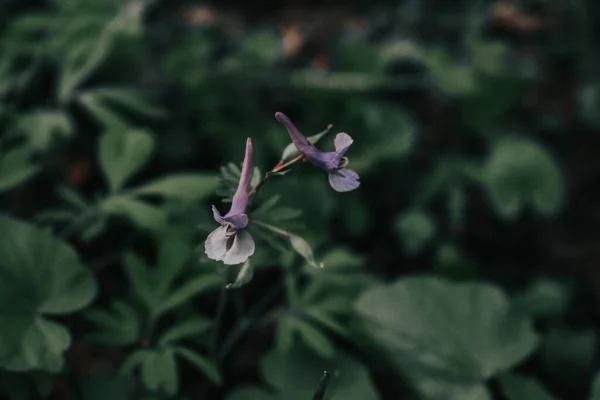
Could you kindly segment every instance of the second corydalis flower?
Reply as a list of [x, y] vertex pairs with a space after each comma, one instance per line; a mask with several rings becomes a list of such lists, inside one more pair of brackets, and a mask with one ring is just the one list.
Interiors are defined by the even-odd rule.
[[335, 190], [339, 192], [346, 192], [358, 188], [360, 184], [359, 175], [355, 172], [347, 168], [348, 160], [344, 155], [353, 142], [353, 139], [347, 134], [342, 132], [337, 134], [334, 140], [335, 152], [322, 152], [309, 142], [307, 138], [299, 131], [285, 114], [277, 112], [274, 117], [286, 127], [293, 143], [299, 151], [303, 154], [307, 160], [316, 166], [328, 172], [330, 185]]
[[246, 211], [249, 196], [253, 165], [253, 149], [251, 139], [247, 138], [246, 149], [239, 183], [232, 200], [231, 207], [228, 213], [222, 216], [213, 204], [212, 209], [214, 218], [221, 226], [212, 232], [207, 238], [205, 244], [205, 252], [209, 258], [217, 261], [221, 261], [225, 264], [230, 265], [240, 264], [246, 261], [255, 251], [255, 244], [253, 238], [246, 230], [248, 223], [248, 218]]

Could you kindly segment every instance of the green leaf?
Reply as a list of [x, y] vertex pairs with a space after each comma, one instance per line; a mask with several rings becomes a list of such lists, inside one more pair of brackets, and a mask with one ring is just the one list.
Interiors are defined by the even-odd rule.
[[72, 207], [78, 210], [83, 211], [89, 207], [88, 203], [83, 196], [72, 189], [63, 185], [57, 186], [56, 192], [58, 196]]
[[206, 358], [191, 350], [184, 347], [176, 347], [174, 349], [175, 353], [181, 356], [195, 367], [207, 377], [213, 383], [217, 385], [222, 385], [222, 378], [216, 366], [213, 364]]
[[160, 336], [159, 345], [164, 346], [192, 336], [199, 336], [208, 331], [212, 325], [212, 322], [207, 318], [199, 316], [195, 316], [174, 325], [167, 330]]
[[124, 270], [128, 277], [131, 287], [135, 294], [137, 296], [147, 305], [151, 305], [155, 303], [157, 299], [156, 299], [153, 282], [153, 272], [145, 262], [140, 257], [135, 254], [127, 251], [124, 256]]
[[321, 309], [316, 305], [315, 308], [309, 309], [304, 309], [303, 312], [309, 317], [318, 323], [336, 333], [341, 336], [346, 336], [347, 332], [346, 328], [339, 323], [334, 317], [334, 316], [325, 309]]
[[128, 128], [129, 124], [123, 117], [121, 113], [109, 107], [99, 98], [90, 93], [83, 93], [78, 95], [77, 99], [96, 121], [101, 124], [104, 129], [113, 130], [124, 130]]
[[5, 362], [3, 367], [10, 371], [21, 372], [39, 369], [50, 372], [55, 373], [59, 372], [63, 365], [64, 361], [63, 354], [69, 347], [71, 343], [71, 338], [69, 333], [66, 328], [61, 325], [42, 318], [35, 318], [33, 324], [29, 326], [23, 335], [19, 354]]
[[254, 270], [253, 265], [248, 259], [242, 266], [239, 271], [234, 282], [227, 285], [227, 289], [232, 289], [239, 288], [244, 285], [249, 283], [252, 279]]
[[148, 100], [150, 96], [148, 94], [136, 89], [132, 89], [115, 87], [113, 88], [95, 88], [87, 91], [79, 96], [93, 97], [95, 100], [104, 104], [111, 103], [122, 107], [128, 110], [136, 112], [142, 116], [151, 117], [163, 117], [166, 113], [164, 109], [157, 107]]
[[195, 202], [211, 195], [217, 190], [219, 183], [218, 178], [213, 175], [208, 174], [190, 173], [181, 173], [166, 176], [134, 189], [132, 193], [136, 195], [152, 195], [161, 196], [170, 199], [176, 199], [191, 202]]
[[314, 394], [315, 382], [319, 382], [324, 370], [331, 372], [332, 376], [330, 392], [328, 395], [331, 400], [368, 399], [378, 399], [379, 397], [371, 380], [367, 369], [355, 359], [342, 352], [338, 352], [334, 358], [324, 360], [303, 346], [296, 346], [287, 352], [280, 352], [272, 350], [265, 355], [261, 361], [260, 368], [264, 379], [277, 390], [277, 399], [310, 399]]
[[110, 189], [113, 193], [121, 189], [130, 178], [146, 164], [153, 152], [155, 145], [155, 139], [151, 134], [143, 130], [131, 130], [123, 131], [112, 130], [105, 133], [101, 136], [99, 144], [99, 164]]
[[134, 198], [125, 196], [112, 196], [105, 200], [101, 204], [101, 210], [107, 214], [119, 216], [127, 218], [140, 228], [148, 230], [154, 233], [161, 233], [167, 224], [167, 216], [162, 208]]
[[591, 395], [590, 400], [600, 400], [600, 372], [598, 372], [594, 377], [592, 384], [591, 391]]
[[596, 358], [594, 354], [598, 343], [598, 339], [596, 333], [591, 329], [571, 330], [563, 328], [550, 328], [545, 335], [541, 350], [541, 361], [544, 372], [551, 377], [553, 381], [561, 383], [564, 387], [570, 387], [574, 389], [579, 386], [585, 384], [587, 379], [593, 372]]
[[299, 254], [312, 266], [316, 268], [323, 268], [325, 264], [321, 263], [317, 263], [314, 258], [313, 251], [311, 247], [306, 240], [296, 235], [291, 234], [289, 237], [290, 242], [294, 250]]
[[55, 137], [69, 138], [73, 133], [73, 125], [68, 115], [62, 111], [48, 110], [37, 110], [28, 113], [18, 119], [18, 128], [27, 136], [29, 144], [34, 150], [46, 150], [52, 143]]
[[30, 396], [30, 389], [31, 383], [25, 374], [13, 373], [5, 371], [0, 371], [0, 394], [5, 393], [9, 400], [29, 400]]
[[405, 112], [396, 106], [383, 102], [377, 103], [360, 101], [355, 104], [358, 108], [355, 112], [363, 115], [369, 132], [369, 144], [356, 155], [350, 156], [351, 168], [355, 168], [358, 172], [372, 168], [377, 165], [388, 160], [401, 160], [410, 154], [417, 141], [417, 126], [414, 120]]
[[100, 309], [93, 309], [88, 311], [85, 315], [87, 319], [98, 326], [98, 330], [88, 335], [88, 340], [107, 346], [125, 346], [133, 344], [140, 340], [142, 329], [143, 317], [133, 306], [118, 300], [114, 300], [111, 304], [112, 312]]
[[525, 204], [530, 204], [536, 208], [538, 212], [544, 215], [550, 215], [558, 212], [563, 202], [564, 192], [564, 178], [558, 165], [552, 156], [541, 146], [528, 139], [511, 137], [499, 140], [495, 145], [483, 172], [483, 180], [488, 192], [491, 203], [498, 213], [507, 218], [514, 218]]
[[334, 346], [327, 336], [318, 329], [309, 323], [299, 318], [294, 318], [293, 320], [294, 326], [299, 335], [307, 346], [313, 350], [323, 358], [332, 358], [335, 354], [335, 348]]
[[42, 318], [46, 314], [63, 314], [75, 312], [87, 306], [96, 296], [96, 286], [92, 274], [81, 265], [74, 250], [64, 242], [52, 236], [49, 232], [12, 218], [0, 215], [0, 231], [5, 233], [0, 245], [0, 326], [11, 326], [11, 329], [0, 330], [0, 365], [4, 364], [7, 369], [23, 371], [34, 369], [56, 372], [62, 365], [64, 352], [71, 342], [66, 328]]
[[24, 145], [19, 147], [13, 148], [5, 152], [0, 153], [0, 193], [11, 189], [19, 185], [28, 180], [40, 170], [39, 166], [34, 164], [31, 160], [33, 154], [31, 149], [27, 146]]
[[168, 395], [173, 396], [177, 393], [178, 389], [178, 380], [177, 367], [174, 355], [172, 351], [162, 353], [163, 375], [163, 386], [165, 391]]
[[446, 277], [457, 278], [464, 278], [476, 276], [476, 268], [466, 257], [457, 246], [450, 243], [441, 243], [438, 247], [435, 254], [435, 267], [437, 272]]
[[70, 48], [67, 56], [62, 60], [61, 72], [58, 84], [58, 98], [61, 103], [65, 103], [69, 101], [80, 84], [91, 75], [94, 70], [97, 69], [108, 55], [113, 43], [116, 31], [114, 28], [114, 23], [110, 23], [96, 36], [86, 37], [85, 40], [81, 40]]
[[161, 243], [158, 249], [156, 273], [157, 297], [162, 299], [172, 285], [174, 280], [179, 276], [185, 265], [190, 259], [192, 252], [189, 243], [184, 239], [175, 234], [161, 239]]
[[[232, 162], [220, 168], [221, 176], [219, 180], [220, 188], [217, 192], [217, 196], [223, 197], [222, 202], [227, 203], [231, 203], [234, 194], [237, 188], [241, 175], [241, 168], [236, 164]], [[259, 167], [254, 167], [251, 182], [251, 187], [255, 187], [262, 179], [261, 173]]]
[[411, 210], [398, 216], [395, 223], [396, 231], [402, 239], [402, 243], [406, 252], [410, 254], [417, 254], [433, 239], [436, 233], [436, 226], [435, 222], [431, 216], [423, 211], [419, 210]]
[[275, 333], [275, 347], [277, 351], [284, 352], [290, 350], [293, 346], [294, 342], [295, 324], [294, 318], [289, 316], [283, 315], [282, 317], [278, 318]]
[[173, 293], [169, 296], [158, 306], [157, 313], [162, 314], [180, 306], [190, 300], [195, 296], [205, 291], [219, 287], [224, 284], [221, 276], [211, 275], [199, 276], [183, 284], [181, 287], [174, 289]]
[[240, 56], [244, 68], [261, 68], [271, 66], [279, 59], [282, 53], [281, 38], [275, 31], [264, 29], [250, 34], [243, 40]]
[[129, 381], [126, 377], [115, 375], [108, 373], [101, 372], [87, 376], [83, 379], [79, 388], [79, 392], [81, 395], [81, 400], [127, 400], [131, 398]]
[[147, 357], [153, 358], [154, 351], [146, 349], [142, 349], [140, 350], [136, 350], [128, 354], [124, 360], [118, 372], [123, 375], [129, 375], [133, 373], [135, 369], [139, 367], [141, 368]]
[[537, 380], [509, 373], [500, 377], [500, 386], [504, 395], [507, 400], [554, 400], [555, 398], [546, 391], [546, 390]]
[[455, 283], [441, 278], [424, 276], [401, 279], [392, 284], [374, 287], [364, 292], [355, 304], [355, 308], [362, 320], [366, 333], [379, 343], [399, 369], [403, 370], [420, 390], [425, 390], [425, 384], [431, 386], [429, 381], [434, 380], [446, 388], [440, 386], [433, 398], [458, 399], [463, 397], [441, 396], [451, 386], [460, 387], [461, 394], [467, 386], [479, 392], [475, 387], [489, 378], [522, 362], [538, 346], [538, 338], [533, 329], [531, 319], [520, 314], [512, 314], [510, 304], [505, 294], [498, 287], [481, 283]]
[[271, 393], [266, 390], [258, 388], [249, 387], [247, 388], [237, 389], [232, 392], [227, 396], [227, 400], [277, 400], [276, 396], [272, 395]]
[[163, 376], [163, 366], [160, 361], [161, 359], [161, 355], [154, 351], [150, 351], [145, 353], [141, 363], [141, 376], [142, 382], [147, 389], [151, 391], [157, 391], [161, 387]]
[[564, 313], [569, 305], [571, 294], [568, 286], [561, 282], [544, 278], [539, 278], [524, 290], [516, 295], [512, 300], [513, 308], [519, 311], [530, 315], [535, 318], [547, 318], [560, 315]]
[[426, 51], [423, 59], [424, 63], [436, 84], [443, 93], [450, 96], [463, 96], [471, 93], [476, 89], [476, 85], [473, 67], [459, 63], [451, 59], [447, 52], [440, 47]]
[[37, 371], [30, 375], [37, 392], [39, 396], [45, 399], [49, 397], [54, 387], [55, 381], [55, 376], [45, 372]]

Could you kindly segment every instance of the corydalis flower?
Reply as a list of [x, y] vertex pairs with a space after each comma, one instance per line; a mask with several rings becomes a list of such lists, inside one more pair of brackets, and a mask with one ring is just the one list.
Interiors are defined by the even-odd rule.
[[205, 252], [209, 258], [217, 261], [221, 261], [225, 264], [232, 265], [243, 263], [255, 252], [255, 244], [253, 238], [245, 229], [248, 224], [248, 218], [246, 211], [249, 196], [252, 173], [253, 161], [252, 162], [253, 150], [252, 143], [249, 137], [246, 143], [246, 149], [239, 183], [236, 191], [233, 197], [231, 207], [228, 213], [223, 217], [213, 204], [212, 209], [214, 218], [221, 226], [212, 232], [207, 238], [205, 244]]
[[307, 138], [297, 129], [286, 115], [280, 112], [276, 112], [275, 119], [286, 127], [293, 143], [296, 147], [305, 157], [310, 162], [314, 165], [328, 172], [330, 185], [335, 190], [339, 192], [345, 192], [353, 190], [360, 186], [359, 174], [345, 167], [348, 165], [348, 158], [343, 156], [353, 142], [353, 139], [347, 134], [342, 132], [337, 134], [334, 140], [335, 152], [322, 152], [309, 142]]

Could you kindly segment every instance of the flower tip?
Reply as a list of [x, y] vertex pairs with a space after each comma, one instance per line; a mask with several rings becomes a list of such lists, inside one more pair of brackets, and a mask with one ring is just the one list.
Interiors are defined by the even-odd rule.
[[276, 112], [275, 115], [276, 120], [281, 123], [283, 124], [287, 124], [289, 121], [289, 119], [284, 113], [280, 112]]
[[251, 151], [253, 148], [253, 146], [252, 141], [250, 137], [248, 137], [246, 143], [246, 149]]

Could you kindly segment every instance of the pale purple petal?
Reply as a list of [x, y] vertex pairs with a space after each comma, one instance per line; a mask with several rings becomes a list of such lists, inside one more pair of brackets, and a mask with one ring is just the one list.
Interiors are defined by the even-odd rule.
[[238, 230], [243, 229], [248, 225], [248, 216], [245, 214], [232, 214], [234, 215], [227, 214], [224, 218], [223, 216], [223, 221], [232, 224], [234, 228]]
[[343, 132], [337, 134], [334, 140], [334, 144], [335, 146], [336, 152], [344, 151], [345, 152], [350, 146], [353, 142], [353, 139], [347, 134]]
[[245, 230], [239, 230], [235, 236], [233, 243], [230, 249], [228, 249], [225, 255], [222, 259], [223, 263], [227, 265], [233, 265], [240, 264], [246, 262], [248, 258], [254, 254], [255, 248], [255, 244], [253, 239], [251, 235]]
[[211, 206], [212, 208], [213, 216], [215, 220], [215, 221], [222, 225], [223, 223], [223, 218], [221, 214], [219, 212], [217, 208], [213, 205]]
[[276, 120], [285, 126], [292, 141], [296, 147], [300, 152], [304, 154], [312, 148], [315, 148], [301, 132], [300, 132], [286, 115], [280, 112], [276, 112], [275, 115]]
[[236, 191], [233, 197], [230, 211], [226, 216], [238, 214], [245, 214], [250, 190], [250, 187], [253, 169], [253, 146], [250, 138], [248, 138], [246, 144], [246, 149], [239, 183]]
[[339, 168], [340, 158], [336, 158], [336, 153], [332, 152], [323, 152], [317, 151], [316, 154], [305, 154], [308, 161], [314, 165], [318, 167], [327, 171]]
[[207, 238], [205, 242], [205, 252], [207, 256], [211, 259], [218, 261], [222, 261], [227, 252], [228, 232], [227, 233], [228, 227], [226, 226], [221, 226], [214, 230]]
[[355, 172], [351, 170], [346, 168], [342, 168], [342, 169], [329, 172], [329, 181], [332, 188], [338, 192], [346, 192], [354, 190], [360, 186], [359, 175]]

